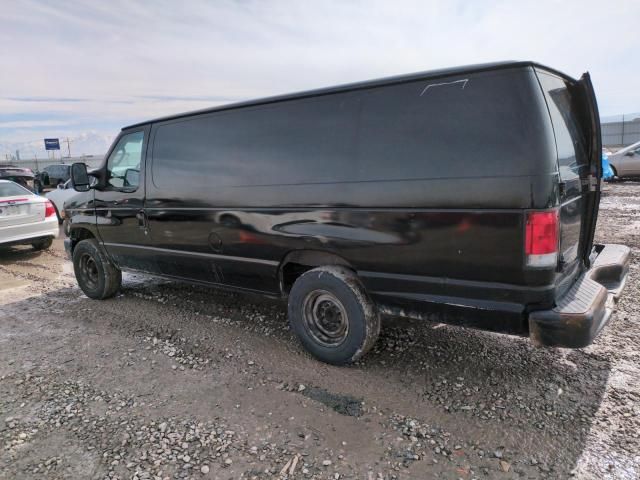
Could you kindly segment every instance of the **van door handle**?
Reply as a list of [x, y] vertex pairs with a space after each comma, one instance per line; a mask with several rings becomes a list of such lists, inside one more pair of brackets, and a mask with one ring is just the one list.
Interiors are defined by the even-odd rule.
[[148, 227], [147, 217], [144, 211], [140, 210], [136, 215], [138, 222], [139, 227], [141, 227], [145, 229], [145, 234]]

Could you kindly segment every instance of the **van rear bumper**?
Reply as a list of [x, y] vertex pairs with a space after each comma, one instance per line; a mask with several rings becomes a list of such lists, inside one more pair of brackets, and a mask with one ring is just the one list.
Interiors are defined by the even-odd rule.
[[608, 244], [595, 246], [594, 252], [597, 256], [592, 261], [591, 268], [582, 274], [571, 288], [560, 298], [556, 299], [556, 305], [553, 309], [531, 312], [528, 319], [530, 340], [537, 346], [550, 346], [572, 348], [581, 348], [589, 345], [609, 321], [613, 310], [613, 303], [620, 296], [627, 278], [630, 261], [630, 249], [622, 245]]

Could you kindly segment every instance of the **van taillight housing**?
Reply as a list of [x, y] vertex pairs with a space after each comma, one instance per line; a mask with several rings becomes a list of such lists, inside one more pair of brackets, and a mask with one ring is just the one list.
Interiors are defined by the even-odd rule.
[[558, 210], [551, 210], [547, 211], [533, 211], [527, 212], [525, 240], [525, 245], [526, 265], [530, 267], [556, 267], [558, 259], [559, 237], [559, 215]]
[[56, 212], [54, 206], [50, 200], [47, 200], [45, 204], [45, 218], [48, 218], [56, 215]]

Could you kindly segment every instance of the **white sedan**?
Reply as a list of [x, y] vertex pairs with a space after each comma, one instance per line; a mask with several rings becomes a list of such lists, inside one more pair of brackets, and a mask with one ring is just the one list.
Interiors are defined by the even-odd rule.
[[34, 194], [25, 188], [11, 181], [5, 180], [0, 180], [0, 246], [16, 244], [31, 244], [34, 248], [39, 250], [49, 248], [54, 238], [58, 236], [59, 227], [55, 209], [50, 200]]

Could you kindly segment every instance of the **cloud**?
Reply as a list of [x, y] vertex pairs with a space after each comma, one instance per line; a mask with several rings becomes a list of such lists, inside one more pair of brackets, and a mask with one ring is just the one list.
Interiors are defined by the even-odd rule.
[[37, 102], [58, 103], [56, 102], [65, 103], [69, 103], [84, 102], [88, 101], [87, 99], [77, 98], [66, 98], [44, 97], [7, 97], [7, 100], [12, 100], [18, 102]]
[[235, 102], [240, 100], [239, 98], [219, 96], [191, 96], [169, 95], [141, 95], [136, 98], [149, 100], [168, 101], [202, 102], [226, 103]]
[[[578, 76], [587, 69], [591, 72], [603, 116], [640, 110], [640, 92], [633, 80], [640, 77], [640, 66], [635, 60], [640, 47], [637, 21], [640, 16], [640, 2], [613, 0], [604, 5], [601, 0], [445, 1], [425, 0], [405, 1], [365, 0], [313, 2], [281, 1], [192, 1], [182, 5], [169, 0], [90, 2], [69, 0], [50, 3], [28, 0], [3, 4], [3, 26], [0, 30], [3, 74], [0, 78], [0, 112], [17, 115], [51, 113], [71, 119], [72, 136], [95, 129], [106, 135], [117, 135], [118, 127], [155, 117], [237, 101], [410, 72], [507, 59], [532, 59]], [[0, 142], [27, 136], [29, 132], [5, 132], [0, 132]]]
[[49, 120], [18, 120], [14, 121], [0, 121], [0, 129], [8, 129], [29, 128], [56, 127], [68, 125], [68, 123], [63, 121]]

